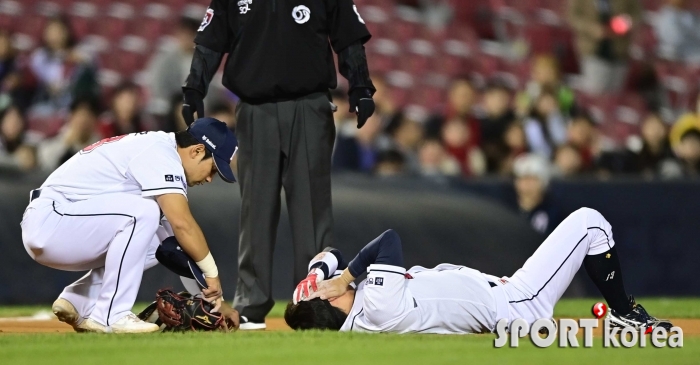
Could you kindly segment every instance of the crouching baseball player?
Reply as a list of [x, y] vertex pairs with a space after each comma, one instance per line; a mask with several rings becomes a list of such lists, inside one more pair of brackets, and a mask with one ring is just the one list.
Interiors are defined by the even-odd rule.
[[[222, 293], [217, 267], [200, 228], [192, 216], [187, 201], [187, 187], [211, 182], [217, 172], [226, 182], [234, 182], [235, 178], [229, 164], [237, 147], [236, 139], [223, 122], [210, 118], [201, 118], [184, 131], [175, 133], [155, 132], [135, 133], [106, 139], [85, 148], [53, 172], [39, 189], [33, 190], [21, 224], [24, 247], [29, 255], [40, 264], [64, 271], [90, 271], [82, 278], [65, 288], [53, 305], [53, 311], [60, 320], [71, 325], [78, 331], [125, 333], [155, 332], [159, 326], [139, 320], [131, 311], [141, 283], [143, 271], [157, 264], [156, 252], [161, 242], [173, 235], [182, 249], [195, 261], [204, 278], [201, 294], [220, 311]], [[238, 322], [238, 314], [224, 305], [227, 319]]]
[[[519, 270], [511, 277], [498, 278], [467, 267], [443, 264], [431, 269], [415, 266], [408, 270], [404, 270], [401, 242], [397, 232], [388, 230], [364, 247], [346, 267], [339, 252], [333, 248], [319, 255], [311, 262], [309, 276], [299, 284], [285, 312], [285, 320], [292, 329], [324, 329], [345, 331], [456, 334], [493, 332], [498, 321], [505, 318], [509, 324], [520, 317], [532, 325], [536, 319], [552, 317], [554, 307], [570, 283], [582, 264], [604, 297], [611, 309], [607, 315], [613, 326], [640, 328], [661, 326], [669, 330], [672, 323], [652, 317], [625, 292], [619, 263], [610, 225], [600, 213], [592, 209], [582, 208], [573, 213], [554, 230]], [[368, 272], [367, 278], [354, 289], [350, 284], [363, 272]]]

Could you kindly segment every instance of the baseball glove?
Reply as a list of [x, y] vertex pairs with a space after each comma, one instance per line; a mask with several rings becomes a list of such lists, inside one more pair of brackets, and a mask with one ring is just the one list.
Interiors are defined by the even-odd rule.
[[[211, 331], [220, 329], [227, 330], [228, 328], [225, 323], [225, 319], [218, 313], [212, 313], [213, 305], [202, 298], [197, 296], [193, 296], [187, 292], [176, 293], [168, 289], [162, 289], [157, 292], [156, 301], [147, 307], [144, 311], [139, 314], [139, 318], [150, 321], [165, 327], [163, 332], [202, 331]], [[157, 311], [157, 320], [154, 318]]]

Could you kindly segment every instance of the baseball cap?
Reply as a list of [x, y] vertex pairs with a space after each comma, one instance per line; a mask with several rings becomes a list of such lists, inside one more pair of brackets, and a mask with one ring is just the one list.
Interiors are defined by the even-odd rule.
[[201, 288], [206, 288], [208, 287], [202, 271], [193, 259], [190, 258], [181, 248], [174, 235], [165, 239], [157, 249], [155, 254], [156, 258], [160, 263], [171, 271], [180, 276], [190, 278], [195, 280]]
[[518, 177], [533, 176], [539, 178], [545, 186], [548, 184], [551, 177], [551, 170], [549, 161], [544, 156], [533, 153], [521, 155], [515, 159], [513, 168], [515, 176]]
[[196, 139], [200, 142], [212, 153], [215, 165], [222, 179], [227, 182], [232, 183], [236, 181], [233, 173], [230, 167], [230, 163], [237, 149], [237, 141], [235, 136], [225, 123], [211, 117], [199, 118], [187, 128], [188, 132]]

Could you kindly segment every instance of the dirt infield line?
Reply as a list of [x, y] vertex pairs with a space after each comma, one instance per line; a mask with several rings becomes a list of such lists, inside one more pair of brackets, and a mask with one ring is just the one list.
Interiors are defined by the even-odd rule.
[[[65, 333], [74, 332], [72, 327], [55, 319], [37, 319], [30, 317], [18, 317], [14, 318], [0, 318], [0, 334], [25, 333]], [[685, 336], [700, 337], [700, 319], [675, 319], [671, 322], [682, 328]], [[291, 331], [282, 318], [271, 318], [266, 321], [268, 331]], [[594, 332], [594, 336], [600, 336], [603, 329], [599, 326]]]

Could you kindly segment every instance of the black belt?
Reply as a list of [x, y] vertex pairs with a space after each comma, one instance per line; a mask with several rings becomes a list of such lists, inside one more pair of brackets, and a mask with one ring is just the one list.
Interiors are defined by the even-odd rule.
[[41, 189], [35, 189], [30, 192], [30, 203], [34, 200], [40, 197], [41, 193]]
[[496, 287], [498, 285], [494, 283], [495, 282], [489, 281], [488, 282], [491, 288], [492, 287]]

